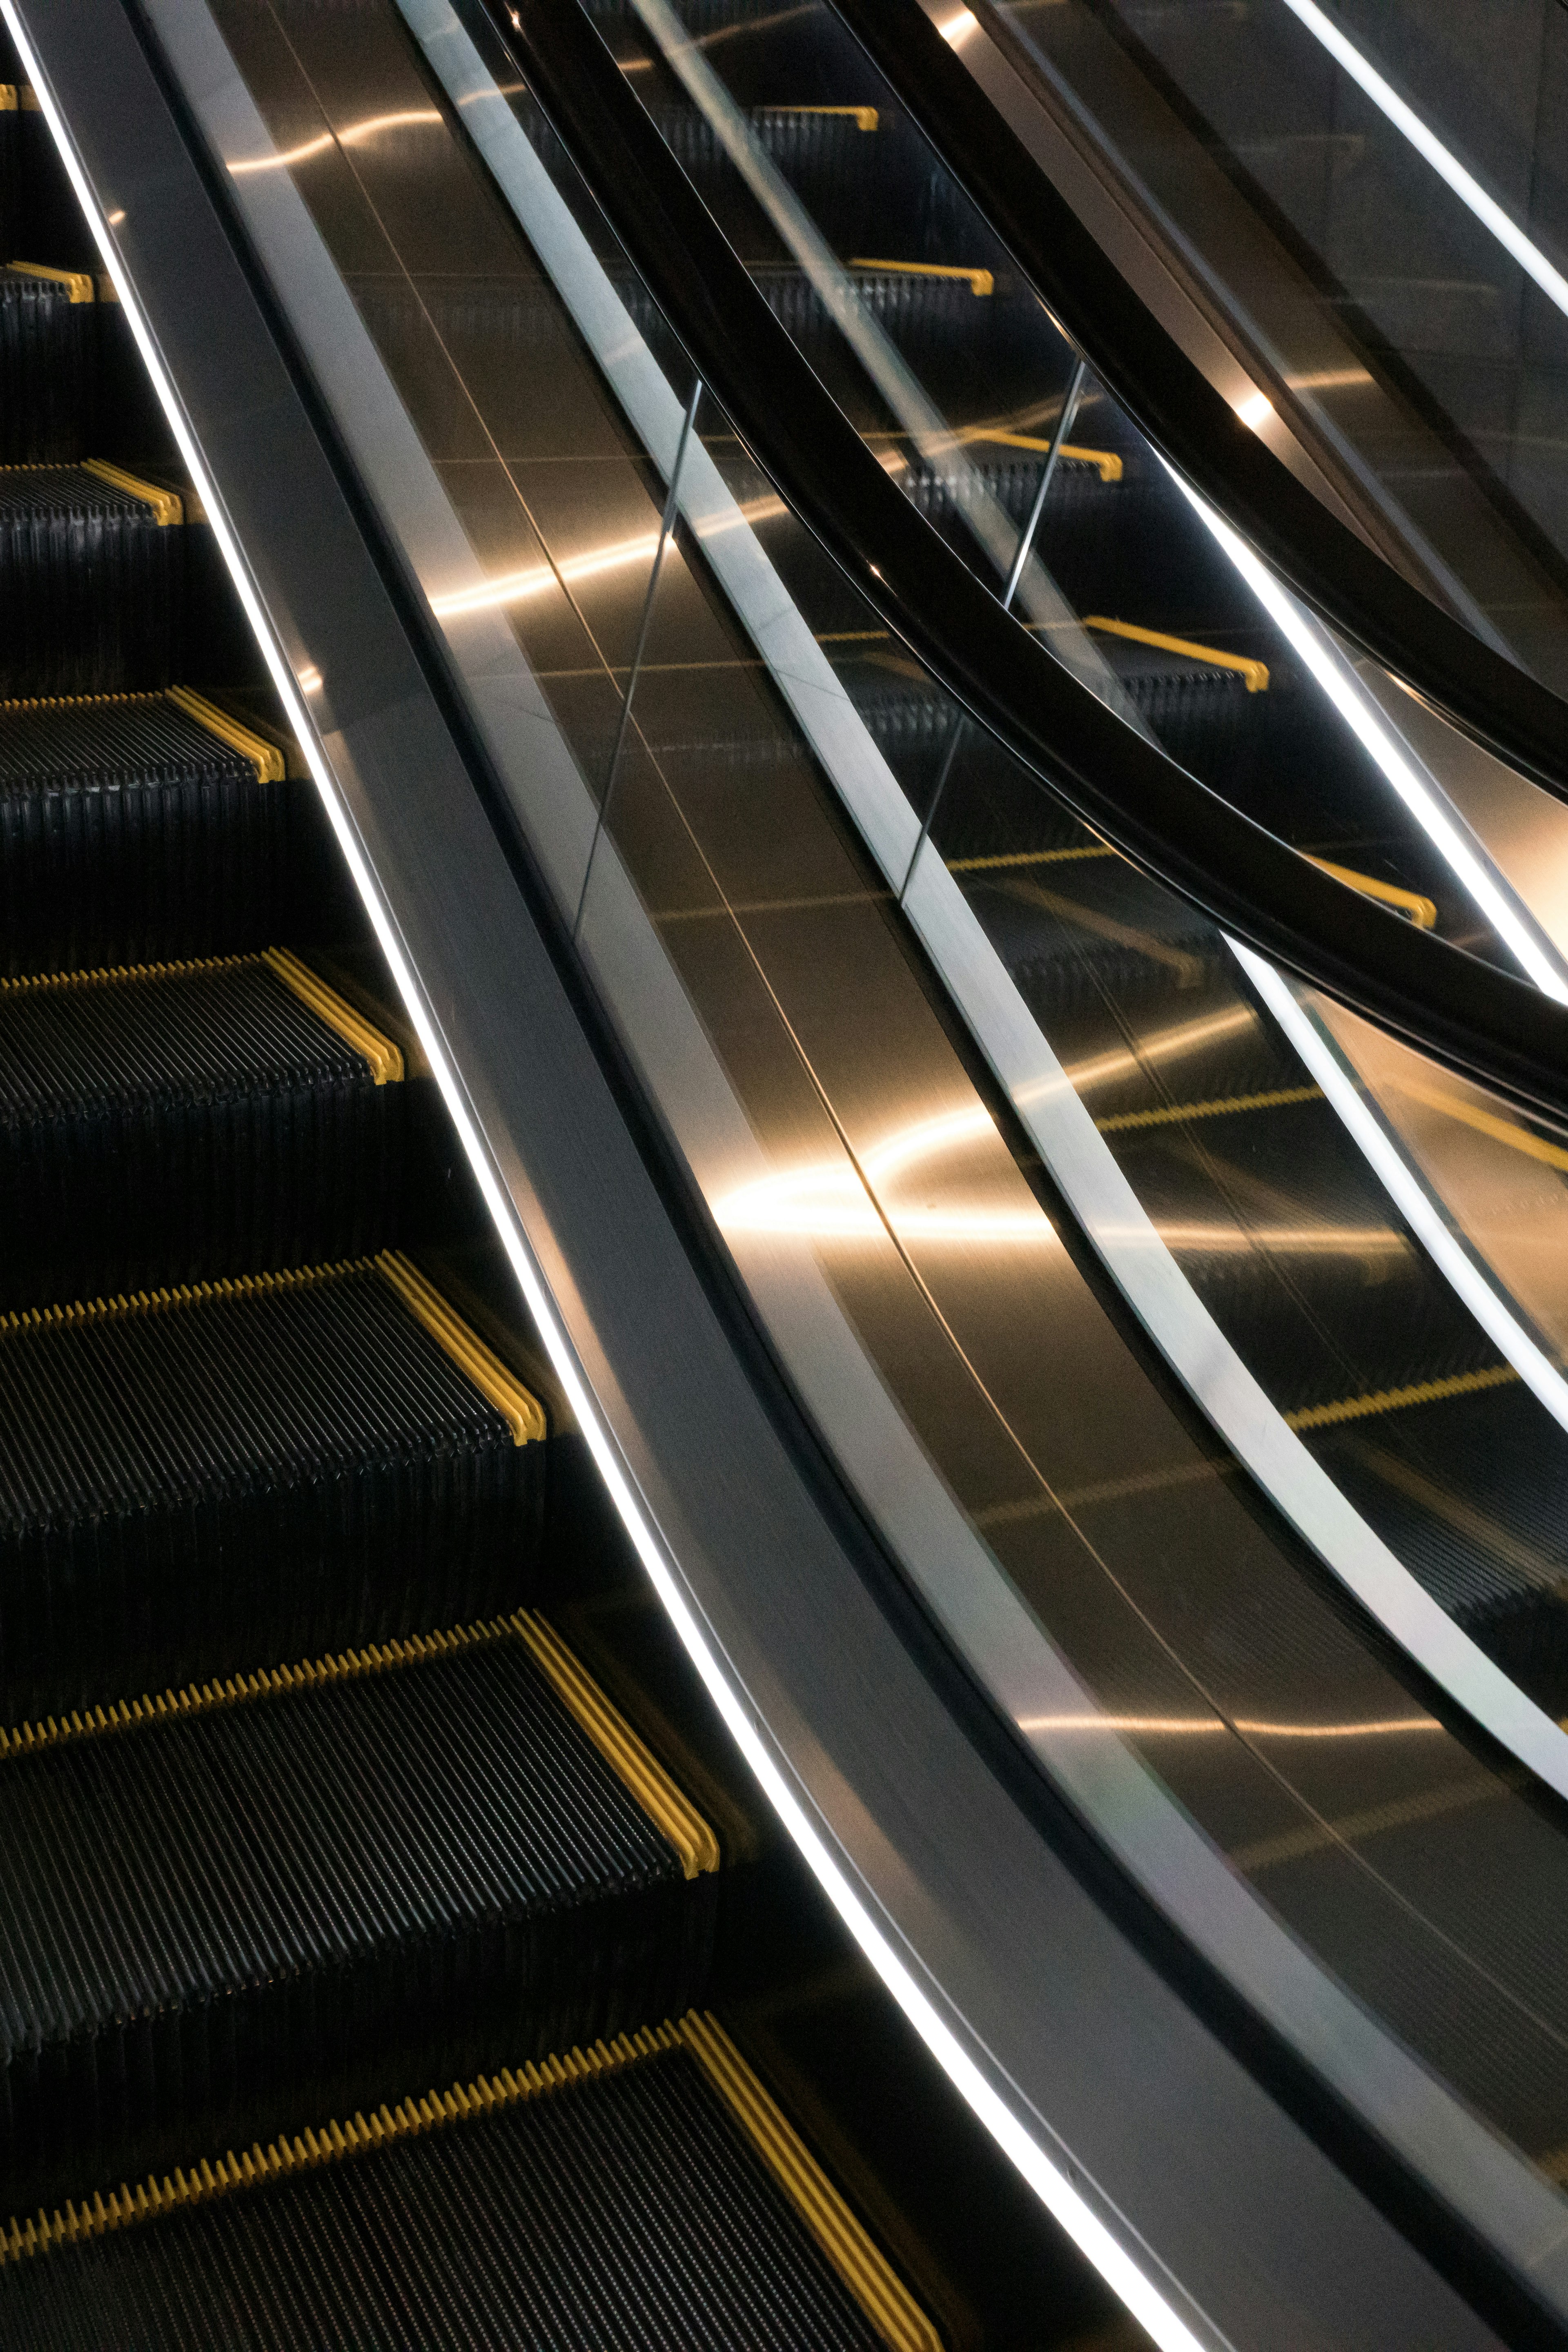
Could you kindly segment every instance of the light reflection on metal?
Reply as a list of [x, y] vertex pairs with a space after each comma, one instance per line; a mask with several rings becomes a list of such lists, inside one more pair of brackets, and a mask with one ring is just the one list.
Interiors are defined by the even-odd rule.
[[330, 150], [334, 144], [348, 145], [362, 143], [390, 129], [440, 124], [442, 117], [435, 109], [418, 109], [384, 114], [353, 124], [337, 132], [327, 131], [293, 147], [264, 156], [233, 160], [226, 166], [231, 175], [239, 176], [287, 169]]
[[1281, 1722], [1260, 1718], [1227, 1717], [1217, 1715], [1165, 1717], [1105, 1714], [1089, 1710], [1081, 1714], [1055, 1714], [1018, 1717], [1018, 1729], [1029, 1734], [1054, 1733], [1101, 1735], [1108, 1732], [1152, 1737], [1227, 1736], [1233, 1732], [1262, 1738], [1303, 1739], [1345, 1739], [1440, 1732], [1443, 1727], [1431, 1716], [1324, 1723]]

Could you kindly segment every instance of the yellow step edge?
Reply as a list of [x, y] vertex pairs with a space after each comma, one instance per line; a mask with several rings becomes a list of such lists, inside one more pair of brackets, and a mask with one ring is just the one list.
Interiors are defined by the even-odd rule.
[[1337, 1425], [1352, 1421], [1487, 1391], [1517, 1382], [1521, 1376], [1511, 1365], [1500, 1364], [1475, 1371], [1391, 1390], [1381, 1391], [1285, 1413], [1286, 1425], [1297, 1432]]
[[942, 2352], [942, 2340], [933, 2326], [826, 2175], [716, 2018], [693, 2011], [679, 2021], [679, 2037], [731, 2110], [830, 2263], [890, 2352]]
[[20, 111], [41, 112], [41, 105], [35, 89], [29, 85], [24, 84], [19, 86], [18, 91]]
[[221, 957], [119, 967], [95, 968], [0, 979], [0, 994], [100, 987], [141, 981], [230, 970], [258, 961], [259, 958], [246, 953]]
[[713, 2015], [691, 2011], [677, 2024], [667, 2022], [451, 2085], [337, 2119], [11, 2221], [0, 2229], [0, 2265], [48, 2252], [329, 2165], [362, 2158], [420, 2136], [484, 2119], [519, 2105], [615, 2074], [660, 2054], [681, 2049], [690, 2053], [889, 2352], [942, 2352], [937, 2331]]
[[1041, 850], [1005, 853], [947, 861], [948, 870], [954, 873], [1024, 867], [1047, 864], [1073, 862], [1120, 856], [1119, 852], [1103, 843]]
[[[18, 698], [0, 700], [0, 712], [120, 706], [142, 706], [161, 702], [166, 698], [163, 689], [128, 691], [79, 696]], [[0, 471], [26, 470], [21, 468], [3, 467]]]
[[5, 265], [14, 273], [58, 283], [68, 289], [71, 305], [90, 304], [95, 299], [95, 284], [91, 274], [68, 271], [51, 267], [14, 259]]
[[509, 1621], [562, 1701], [678, 1853], [687, 1880], [720, 1870], [721, 1858], [716, 1834], [631, 1727], [605, 1696], [553, 1629], [536, 1612], [520, 1611]]
[[371, 1270], [376, 1261], [363, 1257], [304, 1268], [221, 1278], [145, 1292], [0, 1312], [0, 1334], [142, 1314], [169, 1311], [211, 1300], [305, 1288]]
[[1226, 1097], [1207, 1099], [1110, 1116], [1096, 1120], [1097, 1129], [1103, 1133], [1124, 1131], [1233, 1114], [1289, 1107], [1322, 1099], [1321, 1090], [1313, 1084]]
[[572, 2084], [620, 2071], [679, 2044], [678, 2030], [668, 2023], [553, 2056], [438, 2090], [381, 2105], [368, 2119], [362, 2111], [347, 2121], [335, 2120], [210, 2160], [119, 2189], [13, 2221], [0, 2230], [0, 2264], [132, 2226], [327, 2164], [362, 2157], [426, 2133], [489, 2116]]
[[815, 104], [795, 105], [768, 104], [753, 108], [753, 114], [797, 116], [801, 115], [853, 118], [859, 132], [872, 132], [878, 129], [879, 118], [878, 108], [870, 105], [844, 104], [840, 105]]
[[19, 111], [18, 86], [12, 84], [0, 84], [0, 113]]
[[1215, 667], [1230, 669], [1242, 676], [1248, 694], [1268, 690], [1270, 675], [1268, 666], [1260, 660], [1229, 654], [1170, 635], [1103, 616], [1083, 616], [1081, 625], [1086, 629], [1110, 634]]
[[[1058, 453], [1061, 457], [1093, 466], [1099, 471], [1102, 483], [1112, 483], [1121, 480], [1124, 471], [1124, 460], [1116, 453], [1085, 446], [1063, 443]], [[964, 442], [983, 440], [1047, 456], [1053, 445], [1049, 439], [1014, 432], [1001, 428], [967, 430], [960, 436]]]
[[852, 270], [967, 281], [975, 298], [990, 297], [994, 292], [994, 281], [993, 271], [984, 268], [856, 257], [846, 265]]
[[286, 768], [283, 751], [192, 689], [179, 685], [166, 689], [166, 698], [208, 731], [255, 763], [259, 782], [279, 782], [285, 779]]
[[405, 1060], [397, 1045], [375, 1028], [288, 950], [273, 948], [265, 950], [260, 960], [301, 1001], [351, 1045], [368, 1064], [376, 1087], [404, 1080]]
[[1437, 921], [1437, 908], [1429, 898], [1313, 855], [1302, 853], [1317, 868], [1363, 895], [1400, 909], [1417, 929], [1433, 929]]
[[544, 1439], [548, 1432], [542, 1407], [500, 1358], [462, 1321], [436, 1289], [402, 1253], [388, 1251], [375, 1258], [375, 1265], [406, 1306], [510, 1426], [516, 1446]]
[[182, 525], [184, 519], [184, 502], [177, 493], [147, 482], [104, 460], [91, 458], [82, 461], [82, 468], [109, 485], [142, 500], [153, 509], [156, 524], [161, 528]]

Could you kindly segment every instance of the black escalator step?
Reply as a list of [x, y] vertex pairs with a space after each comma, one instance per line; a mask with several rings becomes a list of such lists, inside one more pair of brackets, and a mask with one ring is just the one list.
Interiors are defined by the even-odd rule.
[[92, 277], [18, 262], [0, 268], [0, 465], [68, 462], [81, 457], [96, 399], [97, 318]]
[[184, 625], [184, 556], [182, 503], [177, 497], [89, 460], [79, 466], [0, 467], [0, 695], [7, 697], [79, 696], [163, 688], [176, 673]]
[[701, 2352], [941, 2352], [936, 2330], [714, 2019], [691, 2012], [679, 2022], [489, 2076], [295, 2138], [291, 2147], [254, 2148], [207, 2182], [197, 2171], [117, 2196], [112, 2228], [86, 2208], [11, 2227], [0, 2269], [0, 2325], [42, 2352], [202, 2352], [217, 2341], [239, 2352], [463, 2351], [479, 2345], [531, 2352], [605, 2352], [605, 2347], [688, 2347]]
[[[14, 254], [19, 249], [22, 234], [22, 143], [20, 116], [21, 85], [14, 80], [0, 80], [0, 253]], [[7, 40], [0, 53], [0, 75], [16, 67]]]
[[[428, 2081], [474, 2074], [500, 2048], [521, 2060], [643, 2023], [701, 1995], [711, 1946], [719, 1852], [711, 1832], [644, 1748], [640, 1762], [660, 1787], [652, 1804], [563, 1690], [559, 1660], [587, 1682], [549, 1629], [521, 1614], [421, 1642], [233, 1681], [234, 1696], [190, 1694], [130, 1725], [118, 1706], [103, 1724], [29, 1748], [14, 1740], [0, 1765], [0, 1849], [7, 1894], [0, 1964], [0, 2165], [10, 2201], [25, 2207], [278, 2132], [310, 2104], [344, 2115]], [[700, 1851], [682, 1856], [664, 1820], [700, 1832]]]
[[402, 1055], [285, 950], [261, 956], [0, 983], [0, 1228], [15, 1238], [0, 1265], [0, 1307], [14, 1307], [361, 1255], [395, 1243], [403, 1166]]
[[546, 1450], [542, 1410], [404, 1260], [386, 1256], [340, 1267], [249, 1277], [142, 1298], [0, 1317], [0, 1717], [48, 1716], [116, 1691], [196, 1681], [253, 1663], [388, 1638], [517, 1606], [537, 1577]]
[[287, 778], [277, 749], [235, 728], [182, 688], [164, 694], [0, 704], [0, 969], [7, 975], [163, 961], [266, 947], [277, 939], [297, 937], [324, 861], [321, 818], [309, 782]]

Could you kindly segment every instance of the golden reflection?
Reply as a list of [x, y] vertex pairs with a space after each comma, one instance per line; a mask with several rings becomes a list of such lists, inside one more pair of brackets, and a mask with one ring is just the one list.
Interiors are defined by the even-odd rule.
[[414, 109], [368, 118], [336, 133], [328, 130], [287, 150], [266, 156], [232, 161], [227, 167], [232, 176], [241, 176], [289, 168], [330, 150], [334, 144], [350, 145], [361, 143], [390, 129], [441, 124], [442, 117], [437, 109]]
[[1202, 1715], [1154, 1716], [1103, 1714], [1087, 1710], [1016, 1718], [1019, 1729], [1029, 1734], [1125, 1732], [1136, 1736], [1219, 1736], [1234, 1732], [1249, 1738], [1296, 1739], [1356, 1739], [1440, 1731], [1441, 1726], [1429, 1715], [1313, 1723]]
[[[439, 619], [520, 604], [546, 593], [557, 580], [570, 586], [638, 564], [651, 564], [659, 545], [659, 529], [656, 527], [635, 537], [589, 549], [553, 566], [543, 562], [483, 581], [470, 587], [435, 593], [430, 600], [432, 611]], [[787, 511], [776, 497], [757, 499], [710, 520], [701, 520], [697, 526], [700, 540], [706, 541], [740, 523], [753, 524], [781, 516]]]

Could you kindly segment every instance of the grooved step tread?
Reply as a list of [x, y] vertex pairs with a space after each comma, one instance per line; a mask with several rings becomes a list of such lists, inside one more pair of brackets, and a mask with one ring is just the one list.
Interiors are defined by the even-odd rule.
[[[589, 1732], [542, 1660], [542, 1628], [521, 1617], [398, 1646], [346, 1673], [321, 1666], [244, 1680], [200, 1706], [176, 1706], [37, 1745], [13, 1740], [0, 1769], [0, 1873], [6, 1888], [0, 1964], [0, 2166], [23, 2204], [149, 2164], [277, 2130], [312, 2099], [345, 2113], [411, 2082], [477, 2068], [501, 2038], [521, 2057], [616, 2031], [690, 2000], [699, 1990], [712, 1925], [711, 1873], [688, 1874], [675, 1845], [603, 1738]], [[644, 1750], [644, 1761], [678, 1810], [685, 1804]]]
[[546, 1449], [519, 1437], [544, 1428], [538, 1406], [447, 1308], [433, 1318], [430, 1286], [393, 1257], [0, 1318], [0, 1715], [9, 1721], [59, 1713], [116, 1690], [201, 1681], [262, 1659], [306, 1655], [490, 1614], [527, 1598], [537, 1564]]
[[607, 2345], [690, 2346], [694, 2352], [940, 2352], [938, 2332], [810, 2156], [717, 2020], [692, 2011], [680, 2021], [383, 2107], [26, 2221], [0, 2242], [0, 2316], [42, 2347], [89, 2341], [110, 2352], [185, 2352], [217, 2340], [239, 2347], [378, 2346], [387, 2352], [455, 2352], [477, 2343], [594, 2352]]

